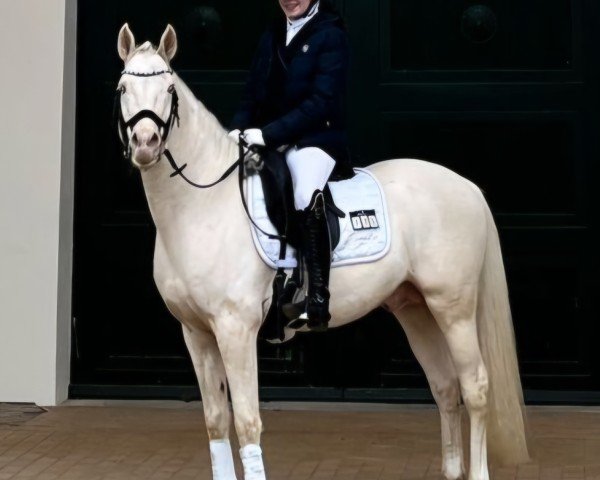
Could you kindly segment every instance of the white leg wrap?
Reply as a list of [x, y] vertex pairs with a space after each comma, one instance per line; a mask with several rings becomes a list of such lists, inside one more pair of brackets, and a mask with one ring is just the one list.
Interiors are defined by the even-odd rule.
[[210, 451], [213, 476], [213, 480], [237, 480], [235, 472], [232, 451], [229, 439], [224, 439], [222, 440], [210, 440]]
[[240, 454], [244, 468], [244, 480], [266, 480], [265, 472], [263, 463], [261, 446], [254, 444], [250, 444], [240, 449]]

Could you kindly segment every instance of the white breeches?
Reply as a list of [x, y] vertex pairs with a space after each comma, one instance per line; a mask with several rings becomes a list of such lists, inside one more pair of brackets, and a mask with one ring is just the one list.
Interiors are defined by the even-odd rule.
[[300, 149], [294, 147], [286, 152], [286, 160], [291, 174], [293, 185], [295, 208], [298, 210], [303, 210], [309, 206], [313, 194], [315, 190], [323, 190], [335, 166], [335, 160], [325, 152], [319, 148], [315, 147], [308, 147]]

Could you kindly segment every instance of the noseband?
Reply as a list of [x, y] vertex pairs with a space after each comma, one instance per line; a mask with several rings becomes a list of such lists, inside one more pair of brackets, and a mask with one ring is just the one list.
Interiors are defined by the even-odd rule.
[[[131, 147], [128, 140], [128, 128], [133, 129], [138, 122], [145, 118], [152, 120], [157, 125], [164, 143], [166, 140], [173, 125], [176, 120], [179, 127], [178, 105], [179, 101], [174, 85], [171, 85], [167, 91], [172, 97], [169, 116], [165, 122], [153, 111], [148, 109], [142, 110], [126, 121], [123, 115], [121, 105], [121, 101], [124, 91], [123, 87], [117, 90], [115, 98], [115, 114], [117, 121], [119, 135], [123, 148], [123, 154], [126, 159], [130, 158], [131, 154]], [[121, 73], [139, 77], [147, 77], [156, 76], [167, 73], [173, 74], [172, 70], [157, 71], [159, 72], [144, 73], [124, 71]]]

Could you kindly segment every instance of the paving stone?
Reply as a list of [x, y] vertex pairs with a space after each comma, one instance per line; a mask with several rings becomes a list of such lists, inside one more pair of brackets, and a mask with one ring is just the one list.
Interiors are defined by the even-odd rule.
[[[206, 432], [203, 427], [200, 406], [195, 409], [177, 407], [123, 406], [69, 406], [52, 408], [46, 413], [40, 410], [25, 421], [0, 423], [0, 480], [26, 479], [31, 480], [198, 480], [211, 478]], [[265, 410], [262, 415], [266, 430], [263, 436], [263, 450], [270, 480], [441, 480], [441, 457], [439, 449], [439, 417], [434, 408], [397, 407], [393, 409], [348, 411], [348, 407], [340, 406], [338, 412], [331, 404], [326, 411], [287, 411]], [[532, 435], [531, 449], [534, 459], [531, 463], [517, 467], [491, 467], [491, 480], [600, 480], [600, 408], [528, 408], [529, 427]], [[236, 454], [237, 479], [242, 479], [241, 466]], [[234, 452], [239, 448], [232, 440]], [[36, 410], [28, 405], [30, 413]]]

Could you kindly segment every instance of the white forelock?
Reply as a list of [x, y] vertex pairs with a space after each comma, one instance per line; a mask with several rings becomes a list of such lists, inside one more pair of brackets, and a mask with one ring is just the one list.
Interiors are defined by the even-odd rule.
[[145, 43], [137, 47], [130, 58], [125, 65], [125, 71], [130, 71], [138, 73], [150, 73], [158, 71], [168, 70], [170, 67], [161, 56], [157, 54], [155, 47], [149, 42], [145, 42]]

